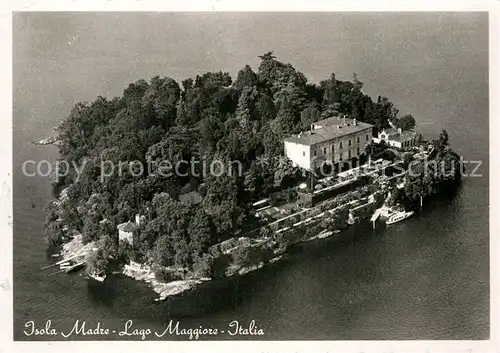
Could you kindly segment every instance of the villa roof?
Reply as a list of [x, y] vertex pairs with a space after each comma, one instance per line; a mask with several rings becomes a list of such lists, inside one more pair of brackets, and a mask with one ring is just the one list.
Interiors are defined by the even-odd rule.
[[132, 222], [129, 221], [118, 225], [117, 228], [119, 231], [130, 232], [131, 232], [136, 229], [136, 224]]
[[367, 123], [356, 121], [353, 119], [344, 119], [340, 117], [332, 117], [327, 119], [321, 120], [312, 124], [314, 128], [310, 131], [303, 132], [297, 135], [293, 135], [284, 139], [284, 141], [305, 145], [313, 145], [331, 140], [365, 130], [370, 129], [374, 126]]
[[389, 137], [392, 137], [394, 135], [399, 135], [399, 132], [397, 128], [386, 128], [381, 132], [385, 132]]
[[389, 139], [390, 140], [395, 141], [402, 142], [414, 139], [416, 136], [416, 132], [411, 130], [403, 131], [400, 133], [397, 129], [391, 128], [387, 129], [382, 130], [388, 135]]

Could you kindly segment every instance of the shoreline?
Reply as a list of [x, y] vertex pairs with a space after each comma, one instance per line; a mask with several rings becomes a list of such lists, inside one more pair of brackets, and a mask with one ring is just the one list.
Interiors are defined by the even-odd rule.
[[[315, 210], [320, 210], [331, 200], [327, 200], [306, 211], [304, 220], [298, 222], [290, 227], [284, 227], [273, 231], [274, 235], [282, 234], [292, 238], [286, 245], [276, 248], [272, 237], [239, 238], [242, 244], [222, 253], [218, 256], [213, 256], [214, 260], [226, 256], [232, 257], [231, 253], [237, 249], [247, 251], [253, 248], [271, 250], [272, 254], [265, 259], [261, 259], [254, 263], [243, 265], [235, 265], [229, 261], [223, 274], [215, 277], [195, 277], [189, 274], [184, 278], [166, 282], [156, 279], [154, 272], [150, 266], [132, 261], [123, 265], [120, 271], [113, 272], [109, 274], [119, 273], [138, 281], [147, 283], [158, 296], [154, 301], [162, 301], [190, 290], [195, 289], [199, 284], [219, 279], [244, 275], [262, 268], [283, 259], [290, 246], [301, 243], [305, 243], [317, 240], [321, 241], [338, 235], [344, 229], [370, 218], [372, 212], [356, 217], [355, 223], [346, 223], [340, 227], [321, 227], [321, 219], [328, 213], [332, 218], [335, 211], [358, 204], [361, 200], [353, 200], [311, 216]], [[96, 248], [94, 242], [83, 245], [81, 233], [75, 235], [62, 245], [60, 255], [64, 260], [74, 258], [78, 253], [85, 252], [81, 255], [85, 260]], [[63, 189], [59, 198], [53, 202], [58, 208], [67, 196], [67, 190]], [[378, 209], [381, 205], [374, 201], [363, 203], [363, 205]], [[307, 236], [307, 230], [317, 229], [317, 234]], [[298, 237], [293, 236], [297, 233], [303, 233]], [[213, 246], [220, 246], [223, 242]], [[378, 192], [383, 192], [381, 188]]]
[[[289, 225], [281, 223], [281, 227], [272, 230], [270, 236], [259, 236], [254, 238], [244, 237], [237, 238], [237, 245], [223, 252], [220, 248], [227, 240], [216, 244], [212, 247], [220, 249], [216, 255], [210, 255], [216, 261], [222, 258], [227, 258], [222, 270], [219, 275], [211, 278], [205, 277], [196, 277], [190, 272], [183, 278], [170, 281], [163, 281], [156, 279], [153, 269], [149, 265], [131, 261], [123, 265], [119, 273], [138, 281], [147, 283], [158, 296], [154, 301], [163, 301], [169, 297], [178, 295], [186, 291], [193, 289], [202, 283], [218, 279], [239, 276], [258, 270], [268, 265], [281, 260], [292, 245], [328, 238], [353, 224], [348, 224], [346, 219], [339, 228], [331, 227], [325, 228], [321, 226], [321, 220], [326, 216], [334, 217], [336, 211], [361, 204], [372, 208], [378, 206], [373, 197], [365, 197], [365, 204], [362, 199], [353, 200], [345, 199], [343, 203], [329, 205], [332, 199], [326, 200], [310, 208], [304, 209], [298, 212], [303, 217], [298, 222]], [[95, 242], [82, 244], [82, 233], [77, 233], [62, 245], [61, 255], [64, 260], [71, 259], [80, 254], [80, 260], [86, 261], [93, 252], [97, 250]], [[257, 258], [243, 264], [235, 264], [232, 255], [234, 251], [252, 252], [267, 251], [266, 255]], [[58, 209], [68, 198], [68, 187], [62, 190], [58, 198], [52, 202]], [[270, 228], [270, 224], [277, 225], [284, 220], [297, 214], [292, 214], [265, 225], [261, 228]], [[277, 247], [276, 236], [283, 236], [286, 242]], [[343, 197], [353, 192], [360, 191], [361, 187], [345, 193]], [[313, 235], [307, 233], [308, 229], [313, 229]], [[357, 220], [369, 218], [372, 212], [366, 216]], [[65, 226], [66, 234], [71, 231]], [[381, 186], [376, 192], [382, 192]]]

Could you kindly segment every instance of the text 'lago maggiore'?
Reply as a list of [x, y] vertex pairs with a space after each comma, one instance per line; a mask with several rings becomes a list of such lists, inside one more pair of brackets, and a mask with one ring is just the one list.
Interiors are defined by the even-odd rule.
[[115, 329], [106, 327], [100, 322], [90, 325], [84, 321], [76, 320], [72, 326], [62, 330], [58, 329], [52, 325], [52, 320], [47, 320], [44, 324], [38, 325], [33, 321], [26, 321], [24, 333], [27, 336], [60, 336], [67, 338], [74, 336], [111, 336], [115, 335], [124, 339], [128, 337], [142, 340], [155, 338], [184, 337], [191, 339], [202, 339], [211, 336], [220, 336], [224, 335], [233, 336], [261, 336], [265, 335], [264, 330], [256, 325], [255, 320], [251, 320], [249, 323], [243, 324], [235, 320], [222, 327], [218, 328], [200, 326], [196, 327], [184, 328], [180, 327], [180, 322], [170, 320], [166, 326], [160, 330], [155, 330], [148, 328], [135, 326], [132, 320], [127, 320], [121, 329]]

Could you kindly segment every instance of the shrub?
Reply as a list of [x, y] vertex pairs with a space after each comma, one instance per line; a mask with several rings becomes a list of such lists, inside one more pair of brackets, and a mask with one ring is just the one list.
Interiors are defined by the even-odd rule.
[[62, 228], [61, 224], [58, 222], [49, 222], [46, 226], [45, 231], [45, 235], [47, 243], [50, 248], [55, 247], [56, 247], [62, 244], [66, 237], [66, 235]]
[[271, 229], [269, 227], [265, 226], [260, 229], [260, 236], [263, 237], [269, 237], [271, 234]]
[[213, 270], [212, 268], [214, 261], [213, 257], [208, 254], [204, 254], [201, 256], [196, 256], [194, 259], [193, 267], [193, 271], [196, 277], [212, 277], [213, 275]]
[[180, 276], [172, 271], [167, 269], [163, 267], [158, 266], [153, 269], [153, 270], [155, 277], [158, 281], [165, 282], [169, 282], [181, 279], [181, 276]]
[[239, 247], [235, 249], [234, 249], [231, 254], [232, 258], [232, 261], [234, 265], [244, 267], [242, 266], [247, 266], [251, 264], [251, 258], [249, 249], [246, 247]]
[[298, 196], [298, 195], [295, 189], [291, 188], [289, 189], [288, 189], [283, 193], [286, 195], [284, 195], [286, 199], [288, 202], [292, 202], [296, 200]]
[[135, 256], [132, 245], [131, 246], [129, 242], [121, 240], [118, 245], [117, 256], [117, 260], [121, 263], [127, 263], [131, 261], [129, 260], [135, 260]]

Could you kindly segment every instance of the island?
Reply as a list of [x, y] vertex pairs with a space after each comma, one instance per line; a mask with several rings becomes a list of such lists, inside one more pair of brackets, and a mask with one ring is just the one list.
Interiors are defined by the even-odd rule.
[[461, 176], [460, 157], [450, 149], [447, 132], [443, 130], [433, 140], [416, 133], [416, 119], [410, 114], [400, 115], [393, 103], [383, 96], [374, 100], [362, 92], [363, 84], [354, 73], [351, 81], [338, 80], [334, 74], [317, 84], [309, 82], [303, 73], [269, 53], [262, 54], [257, 72], [247, 65], [239, 71], [235, 80], [226, 72], [211, 72], [178, 82], [168, 77], [153, 77], [150, 81], [140, 80], [127, 86], [121, 97], [110, 99], [98, 96], [92, 103], [78, 103], [56, 129], [57, 135], [38, 143], [58, 145], [60, 161], [69, 167], [52, 179], [60, 194], [48, 207], [45, 229], [48, 246], [63, 258], [54, 264], [66, 273], [84, 267], [89, 279], [103, 281], [109, 274], [120, 273], [148, 283], [161, 299], [178, 294], [208, 280], [243, 274], [279, 260], [293, 244], [332, 236], [355, 223], [389, 217], [396, 212], [410, 212], [421, 207], [425, 199], [459, 187]]

